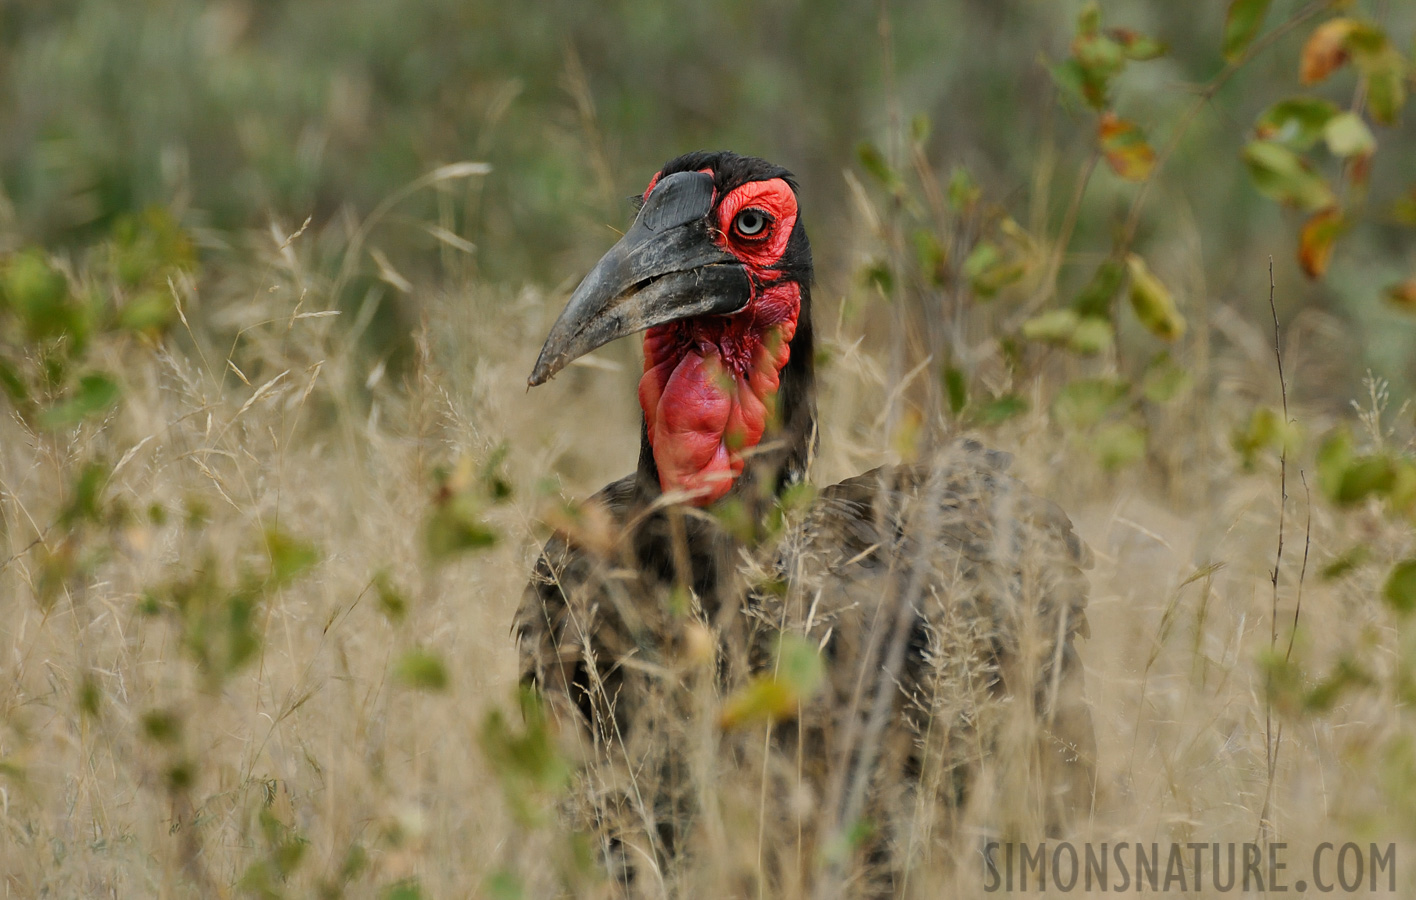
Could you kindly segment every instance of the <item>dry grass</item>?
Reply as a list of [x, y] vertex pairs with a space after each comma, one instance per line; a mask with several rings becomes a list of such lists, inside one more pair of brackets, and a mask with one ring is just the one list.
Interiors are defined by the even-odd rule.
[[[631, 468], [637, 440], [634, 349], [620, 346], [527, 396], [523, 380], [558, 298], [467, 282], [405, 295], [420, 318], [417, 355], [404, 377], [382, 376], [350, 337], [350, 316], [317, 316], [330, 294], [301, 258], [309, 235], [268, 256], [245, 286], [179, 287], [188, 325], [157, 347], [126, 339], [102, 346], [103, 362], [122, 374], [126, 398], [107, 418], [64, 433], [33, 433], [14, 416], [0, 424], [0, 883], [5, 897], [332, 895], [478, 896], [522, 878], [530, 897], [553, 892], [564, 842], [554, 827], [517, 825], [477, 743], [486, 713], [512, 703], [515, 661], [508, 626], [544, 531], [536, 522], [562, 499], [580, 498]], [[1271, 786], [1266, 760], [1265, 685], [1257, 660], [1269, 649], [1278, 483], [1276, 458], [1244, 474], [1228, 445], [1228, 425], [1248, 415], [1246, 398], [1277, 396], [1267, 339], [1224, 308], [1262, 298], [1208, 298], [1215, 333], [1228, 332], [1194, 395], [1162, 412], [1149, 460], [1108, 475], [1046, 416], [1050, 382], [1022, 384], [1035, 409], [986, 437], [1015, 456], [1021, 478], [1065, 507], [1096, 554], [1084, 657], [1100, 747], [1098, 792], [1075, 837], [1095, 841], [1254, 841], [1269, 796], [1271, 834], [1295, 847], [1294, 865], [1319, 841], [1397, 841], [1399, 863], [1411, 856], [1410, 721], [1393, 686], [1354, 688], [1327, 714], [1287, 716]], [[1310, 518], [1311, 542], [1296, 655], [1317, 672], [1353, 653], [1376, 675], [1394, 671], [1403, 652], [1394, 615], [1376, 600], [1389, 561], [1412, 551], [1410, 532], [1371, 509], [1339, 514], [1301, 488], [1293, 461], [1278, 606], [1280, 646], [1287, 640]], [[823, 440], [816, 480], [831, 482], [900, 452], [901, 442], [884, 428], [909, 399], [888, 387], [886, 352], [824, 292], [819, 315], [835, 361], [823, 372]], [[271, 585], [255, 608], [256, 658], [217, 683], [195, 666], [181, 615], [144, 597], [176, 582], [206, 577], [228, 587], [272, 564], [263, 535], [273, 530], [316, 545], [320, 560], [299, 578]], [[430, 560], [423, 541], [438, 468], [466, 457], [479, 466], [503, 443], [513, 500], [485, 511], [501, 541], [446, 563]], [[87, 460], [118, 465], [103, 491], [106, 505], [130, 512], [67, 530], [56, 523]], [[420, 690], [406, 654], [421, 647], [446, 662], [447, 690]], [[1370, 546], [1372, 562], [1335, 581], [1317, 574], [1336, 555], [1357, 544]], [[729, 830], [720, 852], [748, 857], [771, 829]], [[982, 893], [978, 873], [964, 872], [956, 885], [916, 884], [920, 897]], [[409, 603], [401, 620], [380, 602], [379, 572]], [[1293, 413], [1312, 435], [1325, 426], [1298, 395]], [[1288, 365], [1299, 372], [1321, 341], [1296, 350]]]

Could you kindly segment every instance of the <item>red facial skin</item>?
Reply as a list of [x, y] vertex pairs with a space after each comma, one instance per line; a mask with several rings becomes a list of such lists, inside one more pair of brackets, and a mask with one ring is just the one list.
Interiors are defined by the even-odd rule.
[[[782, 178], [742, 185], [723, 198], [715, 210], [718, 244], [742, 260], [753, 279], [753, 296], [745, 308], [731, 315], [697, 317], [650, 328], [646, 333], [644, 372], [639, 385], [639, 397], [663, 491], [685, 492], [691, 502], [702, 507], [724, 497], [744, 468], [743, 453], [761, 442], [779, 385], [779, 372], [787, 363], [800, 309], [800, 286], [794, 282], [776, 283], [781, 273], [771, 269], [782, 257], [797, 217], [795, 194]], [[742, 235], [734, 225], [737, 214], [748, 207], [766, 214], [768, 222], [758, 235]], [[659, 178], [657, 174], [646, 192], [646, 197]]]

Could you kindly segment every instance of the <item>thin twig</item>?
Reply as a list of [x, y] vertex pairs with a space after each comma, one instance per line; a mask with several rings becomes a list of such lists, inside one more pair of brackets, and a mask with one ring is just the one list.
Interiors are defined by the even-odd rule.
[[[1280, 386], [1283, 414], [1283, 428], [1280, 433], [1280, 501], [1276, 555], [1271, 577], [1270, 654], [1276, 650], [1279, 583], [1284, 547], [1284, 537], [1287, 494], [1286, 487], [1287, 430], [1290, 423], [1281, 350], [1281, 333], [1276, 308], [1272, 256], [1268, 262], [1269, 275], [1269, 303], [1274, 329], [1274, 347]], [[1271, 799], [1281, 735], [1281, 727], [1276, 734], [1273, 729], [1272, 688], [1272, 673], [1266, 677], [1265, 704], [1265, 724], [1267, 779], [1264, 802], [1259, 823], [1261, 833], [1267, 833]], [[1305, 547], [1305, 569], [1307, 552]]]

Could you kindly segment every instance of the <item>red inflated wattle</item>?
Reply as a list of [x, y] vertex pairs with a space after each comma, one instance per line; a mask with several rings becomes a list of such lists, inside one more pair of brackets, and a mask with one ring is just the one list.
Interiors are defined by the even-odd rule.
[[743, 452], [760, 443], [779, 384], [779, 373], [790, 357], [790, 346], [800, 310], [800, 285], [787, 282], [757, 292], [744, 310], [729, 316], [706, 317], [672, 322], [646, 331], [644, 373], [639, 385], [639, 396], [663, 491], [686, 491], [696, 505], [706, 505], [725, 495], [744, 468]]

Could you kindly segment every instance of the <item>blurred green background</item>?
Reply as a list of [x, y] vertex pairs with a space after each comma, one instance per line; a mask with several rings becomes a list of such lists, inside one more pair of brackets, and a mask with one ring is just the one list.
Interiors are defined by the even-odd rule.
[[[559, 285], [578, 276], [631, 214], [626, 201], [665, 159], [700, 146], [763, 155], [798, 172], [826, 292], [845, 292], [863, 258], [844, 171], [859, 169], [856, 148], [865, 140], [887, 147], [922, 112], [932, 123], [926, 154], [940, 171], [965, 165], [992, 198], [1022, 222], [1055, 233], [1095, 134], [1091, 112], [1060, 99], [1046, 65], [1066, 57], [1081, 2], [1054, 0], [844, 0], [830, 3], [754, 0], [708, 3], [625, 0], [598, 4], [553, 0], [521, 4], [457, 0], [3, 0], [0, 20], [0, 251], [33, 242], [58, 250], [92, 243], [125, 215], [159, 204], [173, 209], [209, 257], [250, 229], [276, 220], [289, 232], [308, 216], [318, 229], [350, 212], [355, 221], [400, 187], [441, 164], [486, 160], [494, 172], [457, 195], [427, 191], [407, 199], [381, 235], [401, 266], [436, 274], [440, 242], [411, 223], [436, 219], [476, 246], [472, 275], [493, 282]], [[1338, 391], [1351, 388], [1369, 364], [1404, 387], [1412, 384], [1412, 318], [1381, 304], [1381, 287], [1416, 273], [1412, 234], [1384, 212], [1416, 180], [1414, 116], [1378, 132], [1367, 221], [1343, 239], [1325, 284], [1307, 284], [1293, 260], [1299, 217], [1258, 195], [1238, 157], [1258, 112], [1298, 91], [1298, 55], [1310, 26], [1286, 35], [1240, 71], [1199, 115], [1151, 190], [1137, 246], [1146, 252], [1197, 239], [1204, 290], [1255, 315], [1266, 314], [1266, 257], [1275, 256], [1284, 319], [1316, 307], [1349, 321], [1359, 353], [1342, 361]], [[1116, 85], [1115, 106], [1162, 146], [1199, 86], [1220, 71], [1225, 1], [1105, 0], [1104, 23], [1135, 28], [1167, 43], [1166, 57], [1130, 67]], [[1086, 193], [1072, 252], [1105, 254], [1137, 188], [1101, 167]], [[1384, 25], [1408, 56], [1416, 26], [1416, 3], [1380, 1], [1357, 6]], [[1346, 71], [1313, 89], [1343, 106], [1351, 103], [1356, 78]], [[1303, 5], [1277, 0], [1268, 14], [1270, 28]], [[1062, 273], [1064, 285], [1086, 279], [1094, 259]]]

